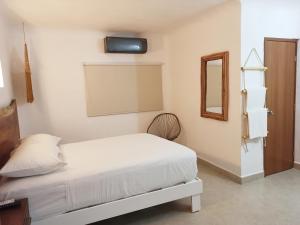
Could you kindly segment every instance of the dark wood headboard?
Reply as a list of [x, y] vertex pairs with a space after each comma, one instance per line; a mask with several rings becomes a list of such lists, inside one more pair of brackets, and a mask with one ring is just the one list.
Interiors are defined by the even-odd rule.
[[16, 147], [17, 147], [20, 141], [20, 135], [18, 118], [16, 101], [14, 100], [13, 100], [10, 105], [4, 108], [0, 109], [0, 168], [2, 168], [6, 162], [7, 162], [10, 156], [11, 151]]

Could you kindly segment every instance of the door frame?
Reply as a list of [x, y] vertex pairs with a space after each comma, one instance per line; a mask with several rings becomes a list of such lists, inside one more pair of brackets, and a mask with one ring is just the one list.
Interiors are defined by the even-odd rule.
[[[294, 110], [293, 121], [294, 121], [293, 126], [293, 160], [293, 164], [294, 166], [295, 158], [295, 126], [296, 120], [295, 122], [296, 112], [296, 94], [297, 88], [296, 90], [297, 84], [297, 74], [298, 52], [298, 43], [299, 39], [279, 38], [269, 37], [265, 37], [264, 40], [264, 65], [266, 61], [266, 42], [269, 41], [288, 42], [295, 43], [296, 45], [296, 53], [295, 74], [294, 93], [294, 105], [293, 112]], [[263, 147], [263, 155], [264, 171], [266, 170], [266, 159], [265, 155], [266, 149], [266, 142], [264, 142]], [[265, 83], [266, 85], [266, 80], [268, 79], [266, 75], [265, 77]], [[267, 175], [264, 173], [265, 178]], [[267, 97], [269, 95], [266, 95], [266, 99]]]

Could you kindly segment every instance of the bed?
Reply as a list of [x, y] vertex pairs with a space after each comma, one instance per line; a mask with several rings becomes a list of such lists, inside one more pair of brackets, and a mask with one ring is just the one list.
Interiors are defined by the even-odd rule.
[[[0, 199], [19, 198], [28, 197], [31, 217], [34, 225], [67, 224], [83, 225], [172, 201], [191, 196], [192, 212], [200, 211], [200, 194], [202, 190], [202, 182], [197, 177], [197, 166], [195, 152], [183, 146], [149, 134], [134, 134], [116, 137], [106, 138], [62, 145], [61, 148], [68, 165], [62, 169], [46, 175], [14, 179], [1, 178]], [[16, 103], [12, 102], [10, 106], [0, 118], [0, 147], [1, 151], [0, 156], [1, 167], [7, 161], [10, 152], [19, 142], [19, 132]]]

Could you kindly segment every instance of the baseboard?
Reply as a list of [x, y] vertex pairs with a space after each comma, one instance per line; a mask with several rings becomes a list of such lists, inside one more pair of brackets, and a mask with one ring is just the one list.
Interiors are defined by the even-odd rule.
[[299, 169], [300, 171], [300, 163], [295, 161], [294, 163], [294, 167], [295, 169]]
[[199, 163], [207, 166], [217, 172], [221, 174], [234, 182], [239, 183], [237, 184], [242, 184], [241, 181], [241, 177], [233, 173], [218, 166], [204, 159], [202, 159], [198, 157], [198, 162], [201, 162]]
[[265, 177], [264, 172], [261, 172], [254, 174], [243, 177], [241, 177], [241, 184], [244, 184], [255, 180], [264, 178]]
[[[240, 184], [244, 184], [255, 180], [260, 179], [264, 177], [264, 173], [262, 172], [255, 174], [243, 177], [237, 175], [229, 171], [214, 164], [204, 159], [202, 159], [198, 157], [198, 162], [200, 162], [202, 164], [207, 166], [215, 171], [216, 171], [234, 182]], [[299, 165], [299, 170], [300, 168], [300, 163]]]

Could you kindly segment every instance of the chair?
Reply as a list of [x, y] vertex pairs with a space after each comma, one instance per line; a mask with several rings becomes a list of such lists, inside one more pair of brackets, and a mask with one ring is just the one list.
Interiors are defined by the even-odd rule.
[[175, 114], [169, 113], [164, 113], [157, 115], [153, 120], [147, 129], [147, 133], [152, 134], [171, 141], [175, 140], [179, 135], [181, 131], [181, 126], [178, 118]]

